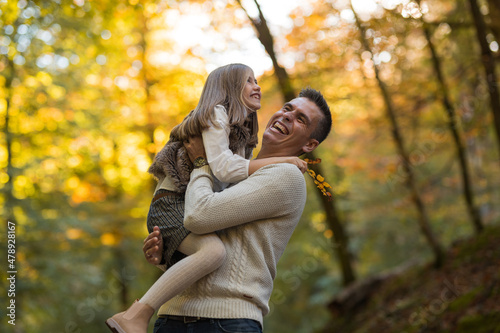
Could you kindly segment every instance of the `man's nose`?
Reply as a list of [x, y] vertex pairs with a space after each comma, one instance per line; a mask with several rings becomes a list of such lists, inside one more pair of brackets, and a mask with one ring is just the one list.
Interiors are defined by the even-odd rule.
[[293, 118], [293, 112], [291, 111], [287, 112], [285, 112], [283, 116], [284, 120], [286, 120], [290, 122], [292, 122]]

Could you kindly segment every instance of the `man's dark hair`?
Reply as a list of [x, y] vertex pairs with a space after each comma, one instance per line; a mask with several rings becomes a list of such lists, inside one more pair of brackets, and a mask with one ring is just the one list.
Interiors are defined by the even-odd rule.
[[326, 101], [321, 92], [314, 89], [308, 87], [301, 90], [298, 97], [303, 97], [308, 99], [317, 105], [323, 114], [322, 118], [311, 135], [311, 139], [312, 138], [316, 139], [320, 143], [327, 137], [331, 130], [332, 122], [331, 112], [329, 107]]

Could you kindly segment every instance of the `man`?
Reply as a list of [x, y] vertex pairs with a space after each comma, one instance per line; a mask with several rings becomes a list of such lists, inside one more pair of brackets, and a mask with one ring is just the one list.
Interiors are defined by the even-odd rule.
[[[203, 161], [203, 145], [199, 139], [192, 139], [186, 146], [191, 160], [202, 160], [202, 166], [193, 170], [186, 193], [185, 216], [185, 227], [194, 233], [201, 234], [217, 231], [226, 249], [226, 258], [221, 267], [163, 305], [158, 312], [159, 318], [155, 325], [155, 332], [198, 332], [202, 333], [219, 332], [262, 332], [263, 317], [269, 312], [268, 302], [271, 295], [277, 264], [301, 216], [306, 200], [306, 189], [304, 177], [296, 166], [289, 164], [275, 164], [263, 167], [246, 179], [220, 192], [214, 192], [210, 168]], [[257, 158], [284, 156], [297, 156], [314, 150], [328, 135], [331, 127], [331, 115], [327, 103], [318, 91], [311, 89], [303, 89], [297, 98], [287, 103], [271, 117], [263, 135], [262, 146]], [[158, 264], [161, 257], [162, 241], [157, 229], [146, 238], [143, 249], [150, 263]]]

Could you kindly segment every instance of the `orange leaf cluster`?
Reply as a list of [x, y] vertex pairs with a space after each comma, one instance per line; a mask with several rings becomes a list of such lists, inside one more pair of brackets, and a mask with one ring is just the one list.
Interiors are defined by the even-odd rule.
[[[325, 178], [319, 174], [316, 174], [313, 170], [309, 169], [307, 171], [309, 175], [313, 178], [314, 182], [319, 190], [321, 191], [323, 195], [328, 197], [329, 201], [333, 200], [332, 199], [332, 194], [326, 189], [331, 188], [332, 188], [331, 185], [326, 182], [325, 183]], [[311, 160], [307, 158], [303, 160], [308, 164], [312, 165], [321, 163], [321, 159], [317, 158], [319, 159]]]

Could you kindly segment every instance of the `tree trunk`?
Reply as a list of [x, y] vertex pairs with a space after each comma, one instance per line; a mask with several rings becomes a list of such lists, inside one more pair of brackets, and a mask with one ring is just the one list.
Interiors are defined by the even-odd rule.
[[[405, 182], [410, 192], [411, 198], [417, 209], [419, 226], [421, 230], [433, 251], [435, 260], [435, 267], [441, 267], [444, 260], [444, 253], [439, 242], [435, 237], [431, 229], [426, 209], [418, 190], [412, 168], [410, 163], [409, 156], [404, 146], [403, 138], [400, 131], [396, 118], [392, 100], [384, 82], [380, 77], [379, 73], [379, 69], [374, 63], [375, 76], [382, 94], [386, 107], [387, 116], [392, 127], [392, 133], [395, 144], [402, 163], [403, 169], [405, 173]], [[360, 32], [360, 37], [362, 44], [366, 51], [372, 53], [368, 42], [365, 36], [366, 30], [362, 24], [353, 8], [351, 8], [354, 14], [357, 26]]]
[[[5, 220], [6, 227], [8, 222], [12, 222], [15, 223], [16, 233], [19, 233], [20, 229], [16, 222], [14, 214], [14, 207], [17, 203], [13, 193], [13, 184], [15, 173], [15, 169], [12, 164], [12, 153], [13, 135], [10, 130], [10, 111], [13, 93], [12, 83], [16, 75], [13, 61], [7, 55], [6, 60], [7, 65], [3, 72], [5, 79], [5, 98], [6, 102], [5, 121], [3, 130], [5, 138], [5, 144], [7, 152], [7, 161], [6, 172], [8, 179], [4, 186], [4, 209], [6, 221]], [[16, 300], [16, 312], [22, 316], [23, 312], [23, 297], [25, 296], [25, 292], [23, 288], [18, 288], [16, 292], [17, 296]], [[18, 321], [12, 331], [16, 333], [25, 333], [25, 323]], [[19, 265], [19, 261], [16, 261], [16, 270]], [[16, 20], [15, 26], [18, 27], [18, 21]]]
[[490, 24], [489, 26], [494, 35], [497, 42], [500, 43], [500, 1], [496, 0], [488, 0], [489, 10]]
[[11, 59], [7, 57], [7, 68], [3, 71], [8, 75], [5, 75], [6, 107], [4, 129], [5, 141], [7, 153], [7, 164], [6, 171], [8, 179], [4, 186], [5, 198], [5, 204], [4, 208], [7, 221], [15, 222], [13, 214], [14, 199], [13, 192], [13, 187], [14, 169], [12, 165], [12, 134], [9, 129], [10, 123], [10, 111], [12, 95], [12, 83], [15, 73], [14, 63]]
[[257, 32], [258, 37], [272, 61], [276, 76], [282, 92], [286, 101], [288, 101], [296, 97], [294, 91], [291, 81], [285, 69], [279, 65], [274, 48], [274, 40], [272, 35], [268, 27], [267, 22], [261, 10], [260, 6], [256, 0], [254, 0], [258, 10], [259, 14], [259, 18], [257, 19], [251, 17], [245, 9], [242, 4], [240, 0], [236, 0], [240, 6], [245, 12], [247, 16], [251, 21]]
[[[150, 108], [151, 102], [151, 88], [156, 82], [150, 79], [150, 76], [148, 72], [148, 64], [146, 54], [148, 47], [146, 37], [149, 33], [149, 29], [147, 23], [147, 18], [143, 14], [143, 5], [137, 5], [136, 8], [137, 14], [139, 17], [139, 30], [141, 37], [139, 44], [142, 51], [141, 57], [142, 67], [141, 73], [144, 91], [145, 91], [145, 102], [144, 102], [147, 121], [145, 131], [149, 137], [150, 143], [154, 145], [154, 133], [156, 125], [155, 121]], [[149, 156], [152, 162], [155, 156], [155, 151], [149, 151]], [[157, 183], [153, 180], [152, 185], [152, 189], [154, 189]]]
[[[346, 286], [354, 282], [356, 278], [348, 248], [348, 239], [336, 208], [334, 200], [330, 201], [318, 191], [316, 191], [319, 197], [326, 215], [328, 227], [333, 231], [333, 248], [339, 261], [342, 274], [343, 285]], [[257, 1], [254, 0], [259, 12], [259, 18], [255, 19], [251, 17], [242, 5], [240, 0], [236, 1], [245, 12], [257, 31], [258, 38], [271, 58], [273, 63], [274, 71], [279, 83], [281, 91], [285, 100], [288, 101], [297, 98], [288, 74], [284, 68], [279, 65], [274, 48], [274, 42], [265, 18]], [[324, 175], [319, 163], [310, 167], [317, 173]], [[309, 153], [308, 158], [313, 159], [317, 159], [313, 153]]]
[[483, 225], [479, 211], [474, 202], [474, 196], [470, 178], [469, 168], [464, 143], [459, 131], [456, 112], [450, 100], [448, 89], [442, 70], [441, 63], [431, 38], [431, 31], [422, 18], [423, 29], [431, 54], [434, 71], [438, 80], [443, 105], [448, 117], [448, 126], [453, 138], [456, 148], [457, 157], [459, 162], [463, 187], [463, 193], [469, 214], [475, 229], [476, 233], [480, 233], [483, 229]]
[[122, 309], [127, 309], [131, 304], [129, 300], [129, 288], [127, 282], [130, 280], [128, 276], [126, 276], [126, 268], [128, 264], [122, 246], [118, 246], [113, 249], [114, 265], [115, 269], [113, 271], [114, 276], [118, 281], [120, 286], [119, 297], [120, 301], [120, 305]]
[[[348, 246], [349, 241], [340, 217], [336, 208], [336, 203], [334, 195], [331, 201], [319, 191], [315, 191], [318, 197], [321, 202], [326, 215], [326, 219], [328, 226], [333, 232], [332, 244], [341, 268], [343, 281], [343, 286], [347, 286], [353, 283], [356, 279], [356, 275], [352, 266], [351, 257]], [[313, 165], [309, 166], [315, 173], [324, 175], [320, 164]], [[306, 157], [314, 161], [317, 158], [310, 152]]]
[[[149, 139], [150, 147], [155, 147], [154, 130], [155, 132], [156, 123], [152, 114], [150, 106], [152, 102], [151, 92], [151, 88], [156, 82], [150, 79], [150, 75], [148, 71], [148, 64], [146, 54], [148, 47], [146, 37], [149, 33], [149, 29], [147, 23], [147, 19], [143, 14], [142, 5], [138, 5], [137, 10], [139, 17], [141, 41], [140, 39], [140, 45], [142, 52], [141, 56], [142, 66], [141, 74], [145, 93], [145, 102], [144, 104], [147, 121], [145, 131], [147, 134]], [[152, 177], [150, 177], [150, 193], [152, 194], [157, 185], [157, 181]], [[148, 151], [151, 163], [153, 162], [156, 154], [156, 151]], [[163, 272], [158, 270], [155, 277], [160, 278]]]
[[495, 67], [495, 60], [493, 54], [490, 49], [486, 38], [487, 34], [486, 25], [483, 17], [480, 11], [476, 0], [469, 0], [471, 12], [476, 27], [476, 31], [481, 50], [481, 59], [485, 72], [489, 92], [491, 109], [493, 113], [494, 125], [496, 131], [499, 156], [499, 163], [500, 161], [500, 96], [497, 84], [498, 84]]

